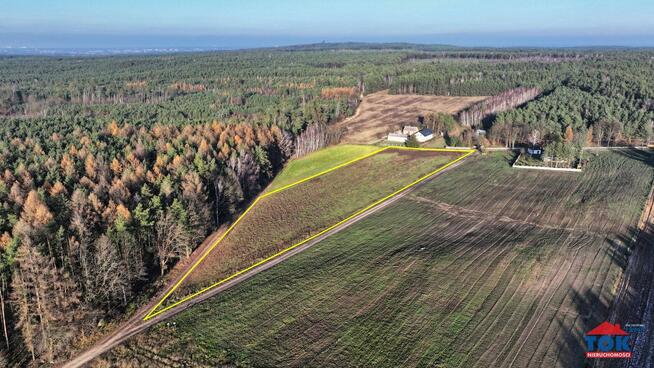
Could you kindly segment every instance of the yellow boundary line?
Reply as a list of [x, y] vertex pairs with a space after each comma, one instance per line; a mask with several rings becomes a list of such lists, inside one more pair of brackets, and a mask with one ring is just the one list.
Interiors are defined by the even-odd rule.
[[[393, 197], [439, 172], [472, 154], [475, 150], [446, 149], [432, 148], [413, 148], [407, 147], [387, 146], [313, 175], [264, 194], [256, 198], [252, 203], [237, 219], [210, 247], [193, 265], [150, 311], [144, 318], [146, 321], [172, 308], [198, 296], [273, 259], [278, 257], [299, 246], [339, 226], [349, 220]], [[394, 150], [407, 150], [441, 152], [450, 152], [465, 153], [465, 154], [449, 162], [385, 197], [371, 204], [333, 225], [313, 235], [258, 262], [188, 296], [158, 311], [156, 311], [161, 305], [181, 284], [186, 278], [233, 229], [261, 199], [305, 182], [361, 160], [372, 156], [389, 149]]]

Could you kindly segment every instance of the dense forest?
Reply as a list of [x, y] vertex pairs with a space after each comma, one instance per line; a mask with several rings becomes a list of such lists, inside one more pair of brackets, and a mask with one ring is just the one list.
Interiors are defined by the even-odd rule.
[[626, 73], [624, 68], [617, 69], [612, 73], [599, 71], [582, 73], [565, 79], [560, 85], [552, 89], [535, 100], [518, 109], [499, 113], [493, 122], [492, 128], [496, 138], [503, 141], [508, 145], [514, 145], [515, 141], [536, 143], [540, 141], [554, 142], [561, 139], [566, 131], [572, 131], [574, 135], [583, 136], [587, 144], [610, 145], [618, 141], [630, 144], [635, 142], [644, 143], [651, 139], [654, 104], [654, 91], [651, 79], [652, 75], [651, 71], [646, 74], [646, 70], [652, 68], [651, 60], [642, 66], [642, 70], [634, 69], [632, 73]]
[[63, 360], [98, 333], [106, 324], [120, 318], [148, 299], [173, 265], [190, 254], [206, 235], [228, 221], [267, 185], [287, 160], [339, 140], [327, 127], [354, 113], [363, 95], [387, 88], [393, 93], [493, 96], [485, 105], [471, 108], [469, 125], [484, 124], [489, 144], [505, 145], [563, 143], [608, 145], [645, 142], [651, 138], [654, 113], [654, 53], [646, 50], [465, 50], [441, 46], [336, 44], [318, 45], [280, 49], [148, 56], [76, 57], [0, 57], [0, 298], [2, 330], [0, 365], [40, 365]]

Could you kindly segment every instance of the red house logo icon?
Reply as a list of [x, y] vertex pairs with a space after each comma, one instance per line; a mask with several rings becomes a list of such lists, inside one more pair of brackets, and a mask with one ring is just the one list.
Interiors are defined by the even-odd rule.
[[586, 333], [585, 340], [587, 347], [586, 358], [631, 358], [631, 349], [629, 345], [629, 334], [621, 328], [619, 324], [612, 324], [605, 321], [590, 331]]

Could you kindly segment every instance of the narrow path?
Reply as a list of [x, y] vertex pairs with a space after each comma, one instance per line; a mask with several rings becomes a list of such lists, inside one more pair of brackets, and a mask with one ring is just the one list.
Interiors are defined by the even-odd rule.
[[[88, 349], [61, 366], [67, 368], [80, 367], [125, 341], [131, 337], [162, 321], [171, 317], [238, 284], [262, 272], [311, 247], [332, 235], [369, 216], [399, 200], [438, 176], [459, 166], [476, 154], [473, 154], [436, 173], [418, 184], [364, 212], [343, 223], [339, 226], [288, 252], [276, 258], [192, 299], [185, 303], [181, 304], [145, 321], [143, 319], [160, 299], [154, 297], [149, 304], [141, 308], [134, 316], [113, 332]], [[170, 283], [168, 287], [162, 291], [162, 295], [171, 288], [203, 252], [196, 250], [192, 256], [185, 263], [189, 264]], [[211, 243], [208, 239], [203, 242], [202, 248]], [[218, 233], [210, 235], [210, 239], [214, 239]]]

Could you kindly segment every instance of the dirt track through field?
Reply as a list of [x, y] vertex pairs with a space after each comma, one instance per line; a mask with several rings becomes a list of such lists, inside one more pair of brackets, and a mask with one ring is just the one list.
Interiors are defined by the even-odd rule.
[[[307, 243], [288, 252], [277, 258], [235, 278], [185, 303], [170, 309], [146, 321], [142, 320], [160, 298], [153, 298], [151, 303], [141, 308], [131, 319], [87, 350], [61, 366], [66, 368], [81, 367], [100, 355], [130, 338], [154, 325], [188, 309], [194, 305], [213, 297], [228, 289], [241, 283], [262, 272], [311, 247], [325, 239], [347, 228], [351, 225], [387, 207], [421, 187], [434, 178], [459, 166], [468, 160], [473, 155], [465, 158], [438, 172], [416, 185], [392, 197], [372, 208], [356, 216]], [[219, 233], [214, 233], [203, 244], [185, 263], [190, 267], [200, 257], [203, 252], [201, 248], [206, 248]], [[168, 287], [159, 294], [163, 295], [170, 289], [187, 270], [180, 270], [179, 275], [170, 282]]]
[[480, 210], [469, 209], [439, 201], [434, 200], [420, 196], [414, 195], [409, 198], [418, 202], [428, 203], [441, 210], [455, 216], [463, 218], [478, 218], [482, 217], [491, 218], [499, 222], [513, 223], [527, 225], [544, 229], [563, 230], [574, 232], [575, 231], [582, 231], [573, 227], [555, 226], [545, 224], [541, 224], [524, 220], [511, 218], [505, 215], [501, 216], [494, 216]]

